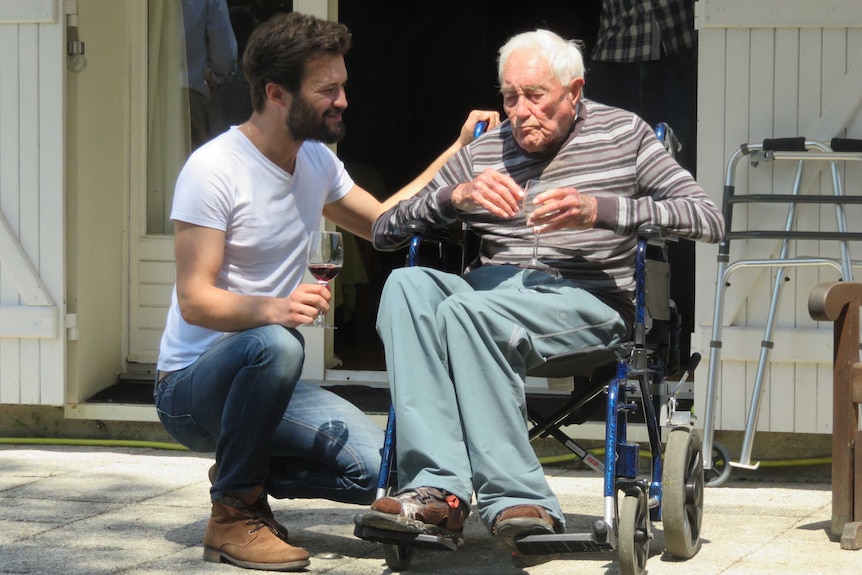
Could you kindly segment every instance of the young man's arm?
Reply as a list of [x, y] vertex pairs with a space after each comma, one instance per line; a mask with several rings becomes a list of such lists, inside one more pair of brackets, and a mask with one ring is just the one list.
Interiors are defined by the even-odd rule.
[[365, 239], [371, 240], [371, 226], [379, 216], [402, 200], [412, 197], [427, 185], [448, 159], [474, 138], [474, 129], [478, 121], [487, 121], [487, 129], [492, 129], [500, 123], [500, 117], [498, 112], [474, 110], [469, 115], [462, 127], [458, 139], [429, 165], [420, 175], [381, 204], [370, 193], [355, 185], [348, 194], [341, 199], [325, 206], [323, 213], [325, 217], [345, 229]]
[[311, 323], [321, 307], [325, 313], [329, 308], [330, 293], [325, 287], [314, 284], [302, 284], [287, 298], [242, 295], [217, 287], [217, 279], [224, 259], [225, 232], [216, 229], [175, 221], [176, 286], [179, 307], [184, 320], [190, 324], [218, 331], [235, 332], [263, 325], [280, 324], [289, 327]]

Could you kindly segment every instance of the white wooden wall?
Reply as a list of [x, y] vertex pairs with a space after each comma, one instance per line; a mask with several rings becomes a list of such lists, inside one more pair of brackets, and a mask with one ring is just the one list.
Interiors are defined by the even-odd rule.
[[64, 201], [63, 84], [65, 59], [63, 18], [60, 0], [19, 0], [0, 2], [0, 404], [63, 404], [65, 379], [64, 256]]
[[[802, 136], [827, 143], [834, 137], [862, 138], [862, 2], [855, 0], [699, 0], [696, 5], [696, 26], [699, 31], [698, 180], [717, 202], [721, 200], [728, 159], [745, 142], [760, 143], [766, 138]], [[788, 272], [780, 304], [772, 357], [768, 367], [757, 430], [766, 432], [831, 433], [832, 371], [832, 325], [813, 322], [808, 316], [807, 301], [811, 289], [819, 283], [838, 279], [832, 270], [806, 268]], [[734, 273], [726, 293], [715, 429], [744, 430], [772, 291], [772, 272], [762, 269]], [[713, 246], [698, 246], [696, 324], [693, 346], [708, 359], [712, 328], [717, 249]], [[795, 163], [762, 164], [754, 169], [744, 160], [738, 164], [734, 183], [738, 193], [790, 193]], [[781, 230], [788, 212], [784, 205], [737, 207], [733, 221]], [[836, 231], [834, 207], [809, 207], [798, 210], [798, 230]], [[775, 257], [780, 246], [774, 239], [731, 243], [731, 260]], [[808, 162], [802, 193], [833, 194], [828, 166]], [[791, 255], [839, 258], [835, 242], [799, 241]], [[849, 162], [841, 166], [845, 194], [862, 195], [862, 164]], [[696, 387], [697, 412], [704, 413], [707, 365], [699, 369]], [[847, 208], [848, 231], [862, 231], [862, 213], [856, 205]], [[862, 246], [850, 244], [855, 260], [862, 260]], [[862, 269], [856, 269], [856, 281], [862, 280]]]

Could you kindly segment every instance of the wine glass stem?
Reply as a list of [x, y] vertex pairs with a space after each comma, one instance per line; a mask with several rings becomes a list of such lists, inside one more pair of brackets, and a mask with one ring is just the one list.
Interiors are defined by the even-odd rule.
[[[318, 315], [314, 322], [314, 326], [324, 326], [326, 322], [325, 315], [322, 310], [318, 309]], [[328, 282], [324, 281], [318, 280], [318, 284], [323, 286], [328, 289]]]
[[533, 266], [538, 264], [537, 254], [538, 252], [539, 237], [538, 233], [534, 232], [534, 236], [533, 249], [532, 258], [531, 262]]

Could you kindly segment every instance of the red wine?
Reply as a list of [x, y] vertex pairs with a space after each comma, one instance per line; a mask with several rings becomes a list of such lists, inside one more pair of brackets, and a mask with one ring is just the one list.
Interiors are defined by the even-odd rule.
[[335, 278], [338, 274], [340, 272], [341, 266], [333, 264], [309, 264], [308, 269], [312, 276], [314, 276], [317, 280], [327, 282]]

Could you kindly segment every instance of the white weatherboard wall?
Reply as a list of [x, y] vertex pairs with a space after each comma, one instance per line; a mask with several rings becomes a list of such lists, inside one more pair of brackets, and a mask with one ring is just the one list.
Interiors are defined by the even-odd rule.
[[[696, 27], [699, 31], [698, 180], [718, 203], [721, 199], [728, 159], [744, 142], [761, 143], [763, 139], [800, 136], [829, 143], [832, 137], [862, 138], [862, 3], [857, 0], [701, 0], [696, 3]], [[766, 374], [757, 430], [762, 431], [809, 433], [830, 433], [832, 424], [832, 325], [811, 321], [807, 306], [808, 294], [818, 283], [837, 280], [837, 273], [826, 268], [804, 268], [787, 272], [773, 340], [775, 344]], [[763, 269], [735, 272], [726, 293], [715, 429], [744, 430], [772, 290], [773, 272]], [[697, 288], [694, 347], [707, 359], [712, 331], [716, 246], [697, 245]], [[734, 183], [738, 193], [790, 193], [795, 163], [762, 164], [754, 169], [744, 160], [738, 164]], [[733, 220], [773, 229], [782, 229], [787, 212], [785, 205], [737, 207]], [[798, 210], [798, 229], [812, 231], [836, 231], [834, 207], [806, 206]], [[778, 240], [733, 241], [730, 260], [775, 257], [780, 246]], [[824, 163], [807, 163], [802, 193], [833, 194], [829, 169]], [[790, 255], [839, 258], [835, 242], [799, 241]], [[844, 192], [849, 195], [862, 195], [862, 166], [857, 162], [841, 164]], [[699, 367], [696, 387], [697, 413], [704, 413], [707, 366]], [[848, 231], [860, 231], [862, 216], [858, 206], [847, 206]], [[854, 260], [862, 260], [862, 245], [850, 243]], [[855, 281], [862, 281], [862, 269], [855, 269]]]
[[64, 158], [63, 129], [64, 123], [63, 84], [65, 60], [63, 17], [60, 2], [56, 0], [19, 0], [0, 2], [0, 404], [60, 404], [64, 402], [65, 342], [64, 293]]

